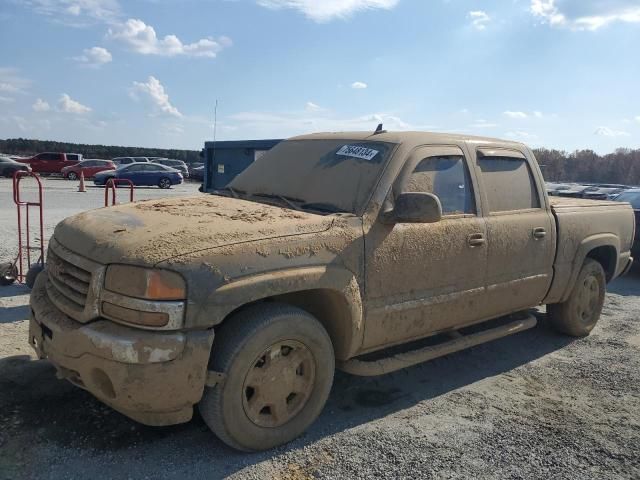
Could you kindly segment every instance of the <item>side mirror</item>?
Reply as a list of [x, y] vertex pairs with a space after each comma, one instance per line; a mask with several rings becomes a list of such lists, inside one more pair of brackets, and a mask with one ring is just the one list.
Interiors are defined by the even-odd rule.
[[406, 192], [400, 194], [396, 199], [394, 208], [390, 215], [391, 219], [397, 223], [435, 223], [440, 221], [442, 217], [442, 207], [439, 198], [431, 193], [415, 192]]

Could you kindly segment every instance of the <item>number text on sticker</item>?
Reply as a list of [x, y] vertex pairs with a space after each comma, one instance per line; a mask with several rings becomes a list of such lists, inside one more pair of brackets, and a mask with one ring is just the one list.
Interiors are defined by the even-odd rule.
[[345, 145], [336, 152], [336, 155], [352, 157], [356, 158], [360, 158], [368, 161], [372, 160], [379, 152], [378, 150], [370, 149], [365, 147], [353, 145]]

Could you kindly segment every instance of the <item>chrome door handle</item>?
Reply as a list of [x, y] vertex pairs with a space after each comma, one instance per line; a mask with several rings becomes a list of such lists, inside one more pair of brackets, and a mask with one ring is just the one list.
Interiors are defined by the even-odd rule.
[[536, 239], [541, 239], [545, 238], [547, 234], [546, 229], [542, 228], [543, 227], [538, 227], [533, 230], [533, 237]]
[[473, 234], [468, 236], [468, 245], [473, 248], [476, 247], [485, 245], [486, 241], [483, 234], [481, 233], [476, 233], [478, 234]]

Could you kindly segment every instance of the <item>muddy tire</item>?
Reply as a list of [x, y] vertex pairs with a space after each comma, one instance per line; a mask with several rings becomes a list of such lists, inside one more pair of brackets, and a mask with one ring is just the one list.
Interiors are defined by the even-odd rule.
[[28, 288], [32, 289], [34, 285], [38, 275], [44, 270], [44, 266], [40, 263], [37, 263], [30, 266], [25, 279], [25, 283]]
[[17, 267], [14, 263], [2, 263], [0, 266], [0, 286], [9, 286], [15, 282], [18, 274]]
[[78, 175], [74, 172], [69, 172], [67, 176], [67, 179], [74, 181], [78, 179]]
[[205, 422], [218, 437], [229, 446], [244, 451], [266, 450], [287, 443], [300, 435], [317, 419], [325, 404], [332, 386], [335, 364], [333, 347], [327, 332], [317, 319], [304, 310], [284, 304], [270, 303], [252, 306], [227, 319], [216, 336], [208, 369], [225, 374], [224, 382], [213, 387], [206, 387], [199, 409]]
[[163, 189], [167, 189], [171, 188], [172, 184], [170, 179], [166, 177], [164, 177], [160, 179], [158, 183], [159, 188]]
[[604, 270], [600, 263], [592, 259], [586, 259], [576, 281], [570, 296], [564, 303], [548, 305], [548, 313], [552, 326], [561, 333], [576, 337], [588, 336], [595, 326], [600, 316], [603, 307], [606, 290], [606, 278]]

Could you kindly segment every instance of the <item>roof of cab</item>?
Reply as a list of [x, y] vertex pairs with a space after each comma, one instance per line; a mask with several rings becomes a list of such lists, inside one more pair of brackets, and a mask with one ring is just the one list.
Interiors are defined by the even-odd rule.
[[398, 132], [386, 131], [383, 133], [375, 134], [370, 131], [365, 132], [361, 131], [354, 132], [324, 132], [298, 136], [290, 138], [289, 140], [317, 140], [326, 139], [349, 140], [360, 140], [377, 141], [393, 143], [407, 143], [419, 145], [422, 144], [437, 143], [444, 144], [448, 143], [469, 142], [480, 144], [500, 144], [505, 146], [522, 147], [523, 143], [488, 137], [482, 137], [469, 135], [431, 132], [413, 131], [406, 131]]

